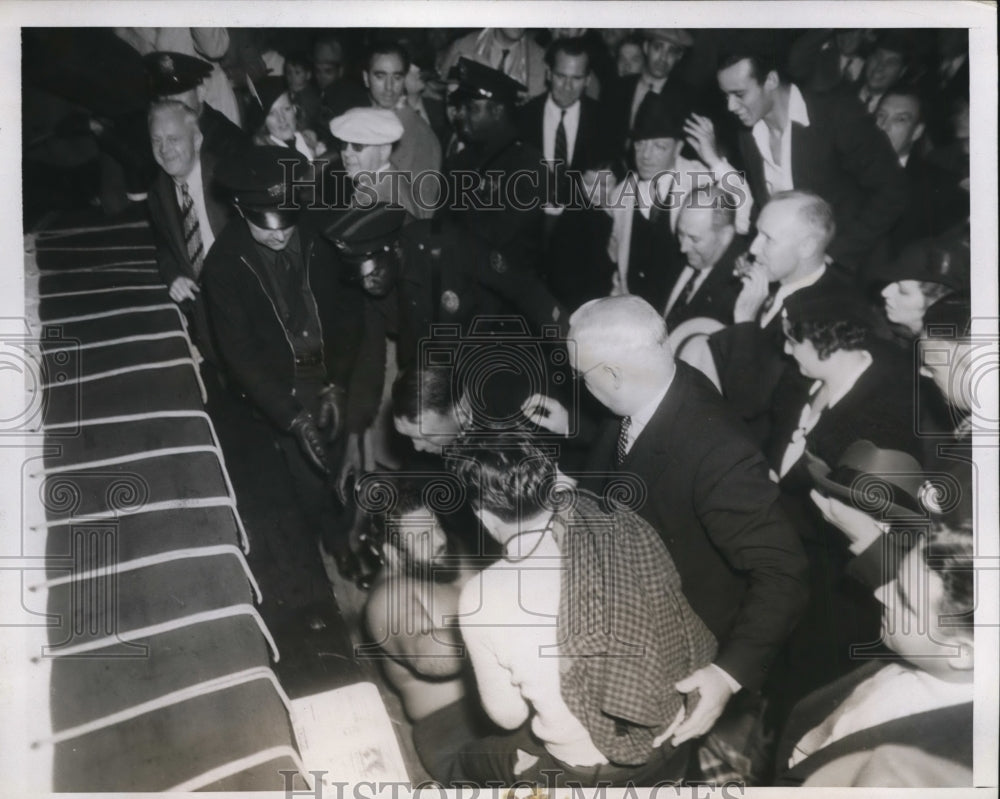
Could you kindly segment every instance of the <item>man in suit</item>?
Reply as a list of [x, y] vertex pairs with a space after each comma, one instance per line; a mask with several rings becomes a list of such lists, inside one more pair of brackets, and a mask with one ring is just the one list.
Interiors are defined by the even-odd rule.
[[356, 577], [357, 562], [330, 484], [330, 474], [337, 474], [347, 433], [361, 433], [369, 421], [352, 397], [353, 379], [364, 328], [361, 291], [343, 284], [333, 266], [333, 252], [319, 234], [318, 212], [302, 212], [292, 189], [309, 164], [304, 157], [286, 147], [258, 146], [224, 160], [217, 171], [218, 182], [229, 190], [237, 213], [218, 237], [205, 263], [204, 284], [219, 351], [231, 374], [259, 413], [270, 423], [293, 483], [303, 515], [345, 577]]
[[623, 155], [628, 152], [634, 139], [632, 133], [642, 101], [649, 92], [664, 95], [673, 101], [687, 105], [675, 73], [677, 66], [693, 43], [692, 35], [684, 29], [643, 29], [645, 38], [642, 45], [644, 60], [641, 73], [622, 77], [617, 84], [607, 87], [605, 91], [605, 105], [613, 141]]
[[530, 101], [521, 109], [519, 125], [523, 141], [539, 150], [544, 158], [549, 179], [544, 211], [546, 219], [545, 255], [543, 259], [545, 280], [559, 299], [575, 308], [585, 300], [606, 294], [606, 274], [601, 253], [583, 252], [575, 243], [588, 238], [584, 226], [590, 224], [590, 215], [585, 214], [580, 178], [583, 171], [597, 166], [610, 156], [610, 146], [599, 104], [584, 93], [591, 71], [590, 56], [586, 43], [581, 39], [562, 38], [554, 41], [546, 53], [548, 92]]
[[895, 578], [875, 591], [884, 606], [882, 642], [903, 661], [873, 660], [838, 681], [811, 694], [798, 705], [787, 726], [777, 752], [778, 785], [830, 787], [955, 787], [972, 785], [974, 625], [974, 592], [973, 539], [971, 526], [935, 523], [900, 563]]
[[712, 173], [700, 161], [687, 159], [680, 154], [684, 141], [684, 110], [669, 98], [653, 92], [643, 99], [634, 130], [636, 170], [628, 174], [617, 190], [612, 207], [613, 226], [607, 252], [618, 267], [614, 279], [613, 293], [631, 293], [642, 297], [662, 312], [684, 263], [676, 233], [677, 220], [685, 197], [708, 188], [711, 183], [737, 176], [720, 173]]
[[856, 94], [868, 113], [874, 115], [882, 98], [888, 90], [897, 85], [908, 74], [909, 68], [910, 45], [902, 31], [887, 31], [879, 39], [865, 61], [864, 78]]
[[[719, 86], [726, 96], [728, 110], [737, 116], [745, 129], [739, 135], [739, 145], [755, 207], [761, 209], [774, 194], [793, 189], [811, 191], [824, 198], [833, 209], [838, 233], [830, 245], [830, 254], [854, 273], [867, 267], [869, 254], [879, 246], [906, 206], [906, 182], [891, 148], [857, 101], [840, 93], [812, 94], [781, 78], [772, 56], [746, 49], [733, 51], [721, 58], [717, 75]], [[723, 170], [710, 120], [705, 123], [706, 133], [699, 137], [698, 155], [710, 168]]]
[[320, 96], [319, 118], [321, 124], [318, 132], [329, 147], [336, 145], [330, 134], [328, 126], [331, 120], [352, 108], [368, 104], [367, 95], [363, 87], [346, 75], [344, 46], [339, 39], [329, 34], [323, 34], [315, 40], [313, 50], [314, 77]]
[[827, 248], [834, 235], [835, 225], [831, 206], [817, 195], [799, 190], [776, 194], [761, 212], [750, 251], [752, 263], [744, 262], [739, 265], [744, 285], [734, 305], [732, 325], [711, 335], [706, 343], [719, 376], [721, 391], [739, 415], [749, 424], [761, 443], [767, 437], [768, 415], [782, 379], [799, 380], [796, 369], [784, 357], [784, 338], [781, 325], [781, 311], [787, 298], [798, 293], [821, 296], [834, 290], [849, 293], [854, 291], [849, 277], [827, 258]]
[[149, 112], [149, 132], [154, 158], [161, 169], [148, 193], [148, 202], [156, 250], [156, 260], [161, 276], [168, 287], [171, 299], [181, 307], [190, 320], [193, 337], [202, 354], [210, 364], [218, 365], [204, 303], [200, 297], [202, 268], [208, 251], [230, 217], [229, 206], [216, 196], [213, 182], [217, 155], [207, 147], [194, 110], [175, 99], [154, 103]]
[[925, 133], [924, 102], [914, 89], [889, 89], [881, 98], [875, 116], [876, 123], [888, 138], [904, 171], [908, 191], [906, 208], [891, 230], [889, 236], [889, 257], [896, 257], [907, 244], [915, 240], [938, 235], [961, 221], [968, 219], [970, 208], [969, 194], [961, 188], [955, 174], [927, 160], [918, 146]]
[[[400, 183], [401, 190], [410, 196], [410, 201], [403, 203], [416, 218], [429, 219], [436, 209], [440, 198], [441, 184], [437, 178], [413, 180], [422, 173], [439, 172], [442, 162], [441, 146], [429, 124], [404, 99], [405, 79], [410, 67], [409, 56], [400, 44], [386, 43], [375, 46], [370, 53], [363, 77], [373, 107], [393, 111], [402, 125], [403, 131], [393, 148], [389, 165], [402, 176]], [[415, 191], [419, 192], [419, 197], [414, 196]]]
[[206, 148], [218, 157], [222, 157], [249, 145], [248, 138], [241, 129], [220, 112], [205, 102], [206, 90], [204, 81], [211, 73], [213, 68], [211, 64], [195, 57], [173, 52], [158, 51], [147, 54], [143, 59], [149, 76], [151, 93], [155, 99], [165, 99], [176, 100], [186, 105], [196, 113], [200, 132], [204, 138]]
[[[622, 472], [638, 476], [644, 484], [636, 511], [658, 531], [677, 566], [687, 600], [720, 642], [716, 661], [676, 684], [682, 692], [700, 691], [700, 698], [673, 735], [674, 744], [707, 733], [737, 691], [758, 692], [765, 678], [770, 660], [793, 628], [807, 599], [806, 562], [799, 540], [778, 506], [778, 488], [768, 479], [766, 462], [722, 397], [698, 371], [672, 358], [662, 315], [641, 298], [630, 296], [597, 299], [581, 307], [570, 319], [570, 362], [593, 396], [615, 416], [600, 429], [580, 485], [599, 493]], [[540, 424], [556, 433], [567, 431], [565, 410], [544, 402], [532, 416]]]
[[707, 317], [728, 325], [733, 323], [733, 308], [743, 285], [734, 271], [736, 259], [747, 251], [746, 237], [737, 236], [735, 230], [735, 211], [732, 198], [717, 187], [710, 187], [707, 191], [694, 193], [687, 198], [680, 212], [677, 223], [677, 236], [686, 264], [670, 292], [666, 307], [666, 319], [668, 330], [672, 330], [689, 319]]

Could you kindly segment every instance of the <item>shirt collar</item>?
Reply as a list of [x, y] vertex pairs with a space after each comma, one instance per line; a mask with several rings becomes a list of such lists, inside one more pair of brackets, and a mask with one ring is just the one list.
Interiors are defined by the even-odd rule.
[[545, 109], [546, 113], [557, 119], [563, 110], [566, 112], [565, 117], [567, 121], [573, 116], [579, 113], [581, 101], [579, 99], [566, 109], [563, 109], [555, 103], [550, 93], [546, 96]]
[[809, 126], [810, 122], [806, 105], [803, 97], [798, 87], [793, 83], [790, 84], [788, 112], [789, 124], [793, 123], [797, 123], [805, 127]]

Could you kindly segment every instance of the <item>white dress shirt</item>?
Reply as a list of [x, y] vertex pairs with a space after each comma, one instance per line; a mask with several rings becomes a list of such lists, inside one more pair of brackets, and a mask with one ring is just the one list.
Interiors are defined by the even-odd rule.
[[183, 194], [180, 183], [186, 183], [197, 215], [204, 254], [207, 255], [215, 239], [207, 213], [204, 196], [204, 191], [200, 159], [197, 158], [191, 173], [184, 179], [174, 178], [175, 186], [175, 194], [180, 212], [182, 215], [184, 205]]
[[793, 122], [808, 128], [810, 123], [805, 103], [800, 91], [795, 84], [790, 84], [787, 122], [781, 133], [780, 152], [780, 164], [775, 161], [772, 155], [769, 129], [764, 119], [759, 120], [753, 127], [751, 132], [762, 158], [766, 185], [770, 195], [794, 188], [794, 177], [792, 172], [791, 143]]
[[[294, 149], [308, 159], [312, 161], [315, 157], [315, 153], [308, 145], [301, 133], [296, 132], [294, 136]], [[277, 146], [288, 147], [287, 142], [273, 136], [269, 134], [269, 139]]]
[[[555, 142], [556, 132], [563, 109], [556, 105], [550, 94], [547, 98], [544, 105], [543, 120], [543, 156], [548, 161], [553, 161], [555, 157]], [[567, 108], [563, 120], [567, 144], [567, 165], [572, 162], [575, 151], [575, 146], [580, 117], [580, 110], [581, 104], [578, 99], [574, 104]]]

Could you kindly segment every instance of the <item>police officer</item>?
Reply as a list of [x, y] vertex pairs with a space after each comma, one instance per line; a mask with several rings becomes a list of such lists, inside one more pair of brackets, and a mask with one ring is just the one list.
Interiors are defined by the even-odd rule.
[[249, 137], [235, 124], [204, 100], [206, 92], [204, 81], [212, 72], [213, 65], [194, 56], [168, 51], [154, 51], [143, 57], [149, 79], [150, 91], [154, 100], [174, 99], [183, 103], [198, 114], [198, 127], [204, 139], [203, 148], [220, 158], [248, 145]]
[[457, 80], [458, 84], [448, 102], [457, 109], [455, 120], [459, 136], [466, 146], [451, 157], [445, 166], [449, 179], [448, 187], [452, 214], [462, 225], [483, 239], [492, 248], [530, 268], [536, 269], [543, 244], [544, 216], [542, 209], [546, 182], [541, 152], [520, 140], [513, 116], [513, 106], [526, 87], [499, 71], [462, 57], [449, 77]]
[[[370, 437], [375, 459], [386, 463], [390, 457], [381, 449], [390, 438], [383, 430], [391, 427], [387, 392], [396, 371], [421, 367], [423, 349], [440, 343], [438, 324], [455, 332], [450, 339], [456, 345], [486, 338], [501, 345], [514, 339], [523, 341], [544, 325], [565, 327], [566, 314], [536, 274], [489, 247], [475, 235], [447, 220], [415, 221], [404, 226], [405, 211], [383, 204], [368, 208], [354, 208], [344, 213], [324, 233], [333, 242], [344, 264], [344, 272], [360, 282], [366, 296], [366, 332], [364, 377], [357, 378], [351, 394], [367, 396], [369, 417], [377, 420]], [[524, 374], [517, 375], [498, 364], [496, 388], [492, 389], [494, 405], [514, 412], [530, 391], [519, 383]], [[519, 315], [527, 324], [514, 320]]]
[[318, 233], [319, 224], [310, 211], [300, 211], [292, 187], [308, 163], [304, 157], [286, 147], [255, 146], [221, 163], [216, 174], [220, 183], [230, 190], [237, 215], [221, 232], [206, 260], [203, 275], [210, 315], [223, 361], [255, 407], [272, 424], [307, 522], [317, 531], [324, 546], [347, 578], [356, 576], [357, 566], [343, 522], [343, 515], [330, 488], [330, 475], [339, 469], [345, 432], [358, 428], [346, 401], [363, 334], [362, 297], [359, 291], [340, 282], [333, 267], [334, 255]]

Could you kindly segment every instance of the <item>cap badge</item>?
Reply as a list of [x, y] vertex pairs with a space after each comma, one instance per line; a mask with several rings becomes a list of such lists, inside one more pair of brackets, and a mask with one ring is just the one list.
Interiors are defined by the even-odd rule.
[[279, 183], [268, 187], [267, 190], [268, 195], [273, 198], [281, 197], [284, 193], [284, 184]]
[[500, 274], [506, 273], [508, 269], [508, 264], [507, 262], [499, 251], [493, 250], [490, 254], [490, 264], [493, 270]]
[[159, 58], [159, 66], [162, 72], [166, 74], [174, 74], [175, 66], [172, 57], [169, 55], [164, 55]]
[[460, 300], [458, 296], [454, 291], [446, 290], [441, 294], [441, 305], [444, 310], [449, 313], [454, 313], [458, 311], [460, 304]]

